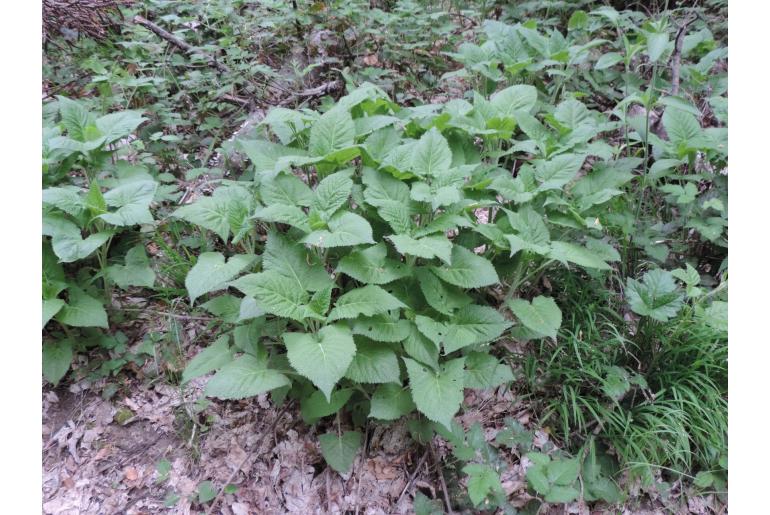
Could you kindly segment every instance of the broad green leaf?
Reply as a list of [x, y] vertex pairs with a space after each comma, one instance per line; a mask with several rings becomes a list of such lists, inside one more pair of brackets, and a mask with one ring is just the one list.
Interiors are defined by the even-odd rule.
[[290, 385], [289, 379], [278, 371], [268, 369], [266, 362], [251, 355], [246, 354], [233, 361], [226, 363], [219, 370], [208, 382], [205, 389], [206, 395], [223, 399], [241, 399]]
[[372, 342], [359, 341], [356, 345], [356, 353], [344, 377], [359, 383], [400, 383], [400, 370], [397, 356], [393, 350], [386, 346]]
[[396, 420], [416, 409], [408, 389], [396, 383], [389, 383], [378, 386], [372, 396], [370, 403], [370, 410], [369, 417], [384, 420]]
[[653, 63], [659, 60], [668, 45], [669, 41], [668, 34], [664, 32], [647, 32], [647, 53], [650, 60]]
[[280, 275], [274, 271], [264, 272], [246, 275], [228, 284], [236, 288], [245, 294], [256, 299], [258, 306], [266, 312], [278, 316], [285, 317], [302, 322], [308, 317], [308, 309], [306, 305], [310, 299], [307, 292], [299, 288], [296, 281], [287, 277]]
[[263, 140], [239, 140], [237, 146], [248, 156], [255, 168], [255, 173], [257, 177], [261, 177], [267, 179], [274, 177], [280, 172], [286, 170], [290, 170], [290, 160], [286, 158], [298, 157], [300, 158], [308, 156], [304, 150], [289, 147]]
[[626, 296], [632, 310], [639, 315], [648, 316], [658, 321], [665, 322], [674, 317], [683, 306], [683, 295], [677, 286], [671, 273], [660, 269], [654, 269], [644, 274], [641, 281], [629, 278], [626, 285]]
[[70, 137], [78, 141], [86, 141], [86, 128], [93, 124], [93, 117], [80, 102], [61, 96], [57, 96], [62, 125], [65, 127]]
[[282, 337], [287, 349], [288, 360], [293, 368], [299, 373], [308, 379], [323, 392], [327, 399], [331, 401], [331, 392], [335, 385], [345, 374], [356, 353], [356, 346], [350, 331], [346, 326], [338, 324], [323, 327], [317, 334], [303, 333], [284, 333]]
[[301, 413], [304, 421], [309, 424], [312, 424], [324, 417], [332, 415], [336, 413], [345, 405], [352, 395], [353, 390], [349, 388], [345, 388], [333, 392], [331, 396], [331, 400], [327, 400], [324, 393], [319, 390], [314, 391], [310, 396], [306, 397], [301, 400]]
[[78, 288], [69, 288], [68, 293], [69, 297], [66, 305], [62, 307], [56, 316], [58, 321], [69, 326], [76, 327], [92, 327], [109, 328], [107, 314], [101, 302], [95, 298], [88, 295]]
[[727, 332], [728, 330], [728, 303], [724, 301], [714, 301], [703, 311], [703, 318], [708, 326], [720, 331]]
[[452, 159], [452, 155], [447, 141], [443, 136], [436, 128], [433, 128], [422, 135], [419, 141], [414, 145], [411, 163], [411, 170], [416, 174], [422, 177], [437, 177], [444, 174], [449, 170]]
[[454, 245], [452, 249], [451, 260], [451, 266], [430, 267], [432, 271], [440, 278], [450, 284], [463, 288], [479, 288], [499, 283], [499, 279], [494, 267], [488, 260], [459, 245]]
[[275, 204], [303, 206], [309, 207], [313, 199], [313, 192], [303, 181], [293, 174], [279, 174], [275, 178], [263, 180], [260, 186], [260, 193], [262, 203], [268, 206]]
[[463, 468], [463, 472], [469, 476], [467, 487], [469, 496], [474, 506], [479, 506], [490, 494], [503, 493], [503, 490], [499, 474], [488, 465], [472, 463], [467, 465]]
[[347, 172], [338, 172], [324, 178], [318, 185], [311, 203], [311, 207], [317, 212], [321, 214], [322, 219], [327, 220], [340, 208], [346, 203], [352, 191], [353, 183]]
[[228, 199], [216, 194], [209, 197], [204, 196], [198, 199], [192, 204], [182, 206], [173, 212], [172, 216], [182, 219], [211, 231], [218, 235], [222, 240], [227, 241], [230, 230], [229, 215], [230, 207]]
[[215, 342], [197, 354], [187, 365], [182, 375], [182, 384], [186, 383], [193, 379], [204, 375], [221, 367], [232, 360], [233, 356], [229, 346], [229, 335], [222, 335]]
[[351, 468], [356, 455], [361, 445], [361, 440], [362, 436], [360, 432], [346, 431], [340, 436], [336, 433], [328, 433], [319, 436], [319, 440], [322, 454], [328, 465], [334, 470], [342, 474], [347, 473]]
[[299, 207], [281, 204], [273, 204], [267, 207], [257, 208], [254, 212], [253, 217], [266, 222], [281, 223], [296, 227], [304, 232], [311, 231], [307, 214]]
[[543, 296], [538, 296], [533, 299], [531, 303], [523, 299], [515, 299], [508, 301], [508, 305], [513, 313], [522, 324], [527, 328], [541, 335], [555, 339], [562, 322], [562, 315], [561, 311], [552, 298]]
[[535, 173], [535, 177], [540, 184], [538, 190], [543, 191], [554, 189], [559, 189], [574, 179], [581, 168], [585, 159], [585, 155], [571, 154], [562, 154], [545, 161], [540, 161], [536, 162]]
[[79, 193], [80, 189], [73, 186], [68, 186], [64, 187], [57, 187], [44, 189], [42, 193], [42, 203], [51, 205], [75, 217], [79, 216], [85, 208], [83, 200]]
[[305, 246], [299, 243], [293, 242], [283, 235], [275, 231], [268, 231], [267, 240], [262, 257], [262, 266], [265, 271], [273, 272], [295, 281], [299, 289], [313, 292], [326, 288], [332, 281], [325, 269]]
[[402, 302], [379, 286], [372, 285], [368, 285], [363, 287], [349, 291], [338, 298], [333, 309], [328, 316], [328, 320], [332, 321], [340, 319], [345, 319], [354, 318], [360, 315], [370, 316], [378, 314], [384, 313], [390, 310], [406, 307]]
[[662, 122], [670, 141], [677, 147], [694, 148], [701, 146], [702, 142], [702, 129], [699, 122], [692, 114], [680, 109], [672, 107], [668, 107], [665, 111], [662, 118]]
[[445, 362], [441, 367], [440, 371], [434, 371], [419, 363], [409, 358], [404, 358], [410, 382], [410, 387], [413, 399], [419, 411], [432, 421], [437, 422], [449, 428], [453, 417], [458, 411], [463, 400], [464, 376], [464, 358], [458, 358]]
[[315, 122], [310, 131], [309, 144], [309, 150], [312, 155], [322, 157], [337, 151], [344, 149], [353, 145], [355, 136], [355, 126], [352, 118], [349, 112], [339, 107], [335, 107], [325, 113]]
[[558, 504], [564, 504], [569, 503], [575, 500], [580, 496], [580, 492], [575, 488], [571, 486], [563, 486], [553, 485], [544, 498], [546, 502]]
[[72, 344], [68, 339], [55, 342], [47, 342], [43, 344], [42, 351], [42, 369], [44, 377], [55, 386], [58, 385], [59, 381], [64, 377], [69, 369], [72, 362], [73, 356]]
[[217, 252], [207, 252], [200, 255], [196, 263], [188, 273], [185, 279], [185, 285], [191, 300], [191, 304], [194, 304], [195, 300], [206, 293], [226, 288], [229, 281], [230, 281], [255, 261], [256, 257], [252, 255], [246, 255], [240, 254], [232, 256], [226, 261], [224, 256]]
[[356, 214], [344, 211], [338, 213], [331, 218], [328, 223], [328, 230], [321, 230], [313, 231], [302, 239], [302, 242], [315, 246], [326, 248], [345, 246], [351, 246], [360, 244], [375, 243], [372, 234], [372, 229], [367, 220]]
[[577, 458], [565, 459], [553, 459], [546, 467], [546, 474], [550, 483], [561, 486], [567, 486], [571, 485], [577, 480], [579, 469], [579, 462]]
[[490, 101], [500, 117], [513, 117], [515, 111], [519, 111], [528, 112], [534, 107], [537, 101], [537, 91], [535, 87], [530, 85], [519, 85], [511, 86], [496, 93], [491, 97]]
[[239, 298], [228, 294], [224, 294], [212, 298], [200, 306], [226, 323], [235, 323], [239, 321], [241, 308], [243, 299], [248, 299], [255, 300], [248, 297]]
[[448, 264], [451, 263], [452, 255], [452, 242], [442, 235], [426, 236], [422, 238], [416, 239], [404, 234], [395, 234], [387, 237], [393, 244], [398, 252], [403, 255], [410, 255], [426, 259], [430, 259], [437, 257]]
[[55, 298], [51, 299], [44, 299], [42, 302], [42, 328], [61, 310], [65, 303], [62, 299]]
[[410, 334], [410, 323], [406, 320], [398, 318], [394, 319], [385, 315], [378, 315], [371, 317], [359, 317], [355, 319], [352, 330], [353, 334], [361, 335], [373, 340], [383, 342], [398, 342], [404, 340]]
[[543, 495], [550, 491], [551, 485], [546, 476], [546, 470], [544, 465], [538, 464], [530, 467], [526, 472], [526, 478], [533, 489], [539, 494]]
[[688, 262], [685, 269], [676, 269], [671, 272], [672, 276], [682, 281], [689, 286], [697, 286], [701, 280], [700, 275], [695, 268], [693, 268]]
[[559, 241], [553, 241], [551, 245], [550, 257], [564, 263], [571, 262], [586, 268], [591, 268], [601, 270], [610, 270], [611, 268], [601, 257], [584, 247], [576, 245], [571, 243]]
[[212, 500], [217, 496], [218, 491], [210, 480], [207, 480], [200, 483], [197, 488], [197, 499], [199, 504], [203, 504], [207, 503]]
[[431, 340], [422, 334], [415, 324], [410, 324], [410, 332], [402, 344], [407, 355], [416, 360], [431, 367], [435, 370], [438, 370], [439, 347]]
[[333, 287], [333, 283], [329, 283], [325, 288], [320, 289], [313, 294], [308, 304], [308, 308], [322, 317], [325, 316], [330, 307], [331, 301], [331, 296]]
[[115, 211], [102, 214], [98, 217], [114, 226], [127, 226], [153, 223], [153, 218], [148, 207], [153, 200], [159, 184], [151, 180], [145, 181], [132, 181], [117, 187], [105, 193], [103, 197], [108, 206], [119, 208]]
[[402, 234], [407, 234], [412, 233], [416, 225], [412, 218], [412, 212], [407, 205], [396, 201], [384, 201], [377, 207], [377, 214], [390, 225], [395, 232]]
[[107, 273], [110, 279], [121, 288], [125, 289], [132, 286], [152, 288], [155, 282], [156, 274], [150, 266], [150, 262], [144, 248], [141, 244], [132, 248], [126, 253], [125, 260], [125, 265], [113, 265], [107, 268]]
[[364, 190], [364, 198], [369, 205], [376, 207], [382, 206], [387, 203], [394, 202], [398, 204], [407, 205], [410, 198], [409, 187], [403, 182], [393, 177], [392, 175], [375, 170], [371, 168], [365, 167], [362, 172], [362, 182], [366, 187]]
[[445, 324], [446, 330], [443, 336], [442, 341], [445, 355], [469, 345], [489, 342], [495, 339], [512, 325], [496, 310], [487, 306], [469, 305], [458, 310], [449, 322]]
[[417, 267], [415, 271], [420, 288], [426, 300], [431, 307], [440, 313], [447, 315], [451, 315], [455, 310], [467, 306], [473, 300], [460, 289], [446, 284], [427, 269], [423, 267]]
[[482, 352], [469, 352], [466, 356], [466, 367], [464, 385], [469, 388], [484, 389], [494, 388], [514, 380], [514, 376], [510, 365], [504, 363], [500, 363], [497, 358], [489, 354]]
[[623, 56], [616, 52], [609, 52], [602, 55], [597, 61], [595, 65], [595, 70], [603, 70], [611, 67], [623, 60]]
[[387, 258], [387, 246], [382, 242], [374, 246], [352, 252], [340, 259], [336, 272], [345, 274], [363, 283], [375, 284], [380, 285], [411, 275], [409, 269], [402, 262]]
[[49, 216], [44, 218], [43, 233], [52, 237], [51, 242], [52, 250], [61, 262], [68, 263], [83, 259], [87, 257], [111, 238], [112, 233], [108, 232], [100, 232], [92, 234], [83, 239], [79, 228], [73, 223], [68, 220]]
[[148, 119], [141, 116], [141, 112], [136, 110], [127, 110], [108, 114], [101, 117], [95, 120], [95, 124], [101, 134], [105, 139], [105, 143], [112, 143], [133, 133], [137, 127]]

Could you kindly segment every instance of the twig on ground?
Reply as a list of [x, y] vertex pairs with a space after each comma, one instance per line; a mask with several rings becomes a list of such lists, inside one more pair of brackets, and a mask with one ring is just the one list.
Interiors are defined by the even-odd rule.
[[436, 467], [442, 489], [442, 491], [448, 514], [450, 515], [454, 514], [449, 496], [448, 491], [442, 469], [436, 453], [432, 442], [430, 442], [429, 447], [434, 463]]
[[[224, 493], [225, 488], [229, 485], [246, 462], [250, 456], [250, 453], [246, 453], [246, 455], [223, 484], [218, 493], [206, 511], [204, 515], [211, 515], [218, 504]], [[258, 452], [267, 435], [271, 434], [280, 420], [292, 404], [291, 400], [285, 404], [278, 413], [268, 429], [265, 430], [254, 448]]]
[[410, 489], [416, 478], [416, 476], [423, 465], [428, 456], [430, 451], [426, 450], [418, 462], [415, 468], [411, 474], [407, 483], [396, 502], [395, 502], [391, 511], [389, 512], [391, 513], [395, 510], [409, 489]]
[[134, 23], [145, 27], [163, 39], [183, 50], [188, 53], [198, 52], [209, 57], [209, 64], [225, 74], [230, 72], [230, 68], [215, 59], [216, 58], [207, 54], [203, 51], [178, 38], [161, 27], [140, 15], [136, 15], [133, 19]]
[[177, 314], [173, 313], [150, 309], [136, 308], [114, 308], [118, 311], [137, 312], [143, 312], [185, 320], [211, 321], [216, 319], [215, 317], [203, 316], [197, 316], [181, 314]]
[[360, 493], [363, 471], [367, 457], [367, 451], [369, 431], [369, 424], [367, 420], [364, 438], [363, 451], [359, 469], [358, 482], [357, 480], [355, 503], [356, 501], [355, 515], [358, 515], [360, 506]]
[[672, 64], [671, 79], [671, 95], [675, 96], [679, 93], [680, 79], [681, 57], [684, 39], [687, 28], [697, 17], [697, 16], [686, 19], [679, 27], [675, 40], [674, 50], [671, 59]]

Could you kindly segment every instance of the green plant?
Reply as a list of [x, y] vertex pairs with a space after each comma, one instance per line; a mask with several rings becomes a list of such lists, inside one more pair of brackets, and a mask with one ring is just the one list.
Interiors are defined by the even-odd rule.
[[[153, 287], [156, 273], [150, 267], [148, 258], [133, 229], [137, 225], [153, 224], [153, 217], [149, 208], [158, 190], [158, 181], [143, 168], [122, 163], [113, 167], [108, 165], [118, 141], [130, 135], [145, 119], [137, 112], [127, 111], [96, 117], [80, 103], [60, 96], [58, 100], [60, 123], [44, 131], [44, 177], [57, 184], [69, 175], [71, 184], [50, 187], [43, 190], [43, 328], [55, 319], [63, 335], [51, 328], [54, 339], [43, 345], [43, 368], [45, 377], [55, 385], [66, 374], [73, 357], [73, 348], [81, 345], [71, 329], [108, 328], [108, 316], [103, 304], [111, 302], [111, 288]], [[110, 249], [118, 240], [125, 253], [118, 262], [110, 262]], [[75, 274], [69, 275], [66, 269], [72, 262], [80, 265]], [[72, 169], [80, 169], [81, 173], [71, 173]], [[94, 287], [101, 282], [101, 292]], [[89, 265], [95, 259], [96, 267]]]

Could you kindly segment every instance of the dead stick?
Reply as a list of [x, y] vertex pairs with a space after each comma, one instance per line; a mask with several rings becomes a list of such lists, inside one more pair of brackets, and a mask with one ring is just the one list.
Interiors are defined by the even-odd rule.
[[225, 65], [217, 61], [214, 57], [207, 54], [201, 50], [180, 39], [156, 24], [139, 15], [136, 15], [133, 20], [134, 23], [145, 27], [153, 32], [158, 36], [188, 53], [197, 52], [208, 56], [210, 65], [216, 67], [220, 72], [229, 73], [229, 68]]
[[672, 78], [671, 95], [675, 96], [679, 93], [680, 79], [681, 55], [683, 47], [683, 43], [687, 27], [697, 18], [690, 18], [685, 20], [683, 24], [679, 28], [675, 40], [675, 46], [672, 55]]
[[363, 450], [362, 456], [361, 463], [359, 467], [359, 475], [357, 483], [356, 492], [356, 506], [354, 515], [358, 515], [359, 511], [360, 503], [360, 491], [363, 471], [367, 457], [367, 450], [369, 434], [369, 425], [368, 420], [365, 429], [365, 434]]
[[430, 450], [426, 450], [418, 462], [407, 483], [396, 502], [393, 506], [394, 511], [398, 505], [415, 480], [417, 474], [427, 458]]
[[[250, 455], [247, 453], [246, 457], [241, 461], [220, 489], [218, 493], [205, 513], [205, 515], [211, 515], [222, 496], [227, 485], [231, 483], [231, 482], [246, 462]], [[272, 423], [269, 429], [263, 433], [256, 447], [257, 452], [268, 434], [272, 432], [284, 414], [293, 402], [290, 401], [281, 409]]]
[[442, 469], [440, 464], [432, 442], [430, 444], [430, 449], [434, 463], [436, 466], [445, 502], [449, 515], [453, 515], [454, 514], [451, 503], [449, 498], [448, 491]]

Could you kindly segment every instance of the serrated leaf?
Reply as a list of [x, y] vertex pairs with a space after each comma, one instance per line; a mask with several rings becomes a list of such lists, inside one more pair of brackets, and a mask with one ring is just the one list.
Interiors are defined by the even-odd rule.
[[345, 319], [354, 318], [360, 315], [370, 316], [378, 314], [384, 313], [390, 310], [406, 307], [401, 301], [378, 286], [372, 285], [369, 285], [349, 291], [338, 298], [333, 309], [327, 318], [331, 321], [341, 319]]
[[245, 275], [229, 284], [245, 294], [255, 298], [259, 307], [269, 314], [285, 317], [302, 322], [308, 317], [308, 310], [306, 306], [309, 299], [308, 293], [298, 287], [296, 281], [281, 275], [273, 271]]
[[[214, 297], [201, 305], [201, 307], [222, 320], [227, 323], [236, 323], [239, 319], [242, 299], [228, 294]], [[244, 297], [243, 299], [249, 299], [249, 297]]]
[[313, 292], [326, 288], [331, 282], [331, 278], [324, 268], [308, 250], [305, 246], [299, 243], [293, 242], [286, 237], [275, 231], [269, 231], [262, 258], [263, 270], [273, 272], [295, 281], [299, 289]]
[[415, 324], [410, 324], [410, 332], [402, 344], [407, 355], [416, 360], [431, 367], [435, 370], [438, 370], [438, 365], [439, 347], [428, 338], [421, 333]]
[[696, 269], [692, 267], [689, 263], [686, 263], [686, 269], [676, 269], [671, 272], [672, 276], [680, 280], [689, 286], [697, 286], [701, 281], [700, 275]]
[[660, 269], [656, 269], [645, 273], [641, 281], [629, 278], [626, 285], [626, 295], [631, 309], [636, 313], [643, 316], [649, 316], [657, 321], [665, 322], [674, 317], [683, 306], [683, 295], [677, 286], [671, 273]]
[[316, 390], [308, 397], [301, 399], [301, 413], [304, 421], [309, 424], [312, 424], [324, 417], [332, 415], [336, 413], [345, 405], [352, 395], [353, 390], [349, 388], [345, 388], [333, 392], [331, 396], [331, 401], [326, 399], [323, 392]]
[[359, 383], [400, 383], [400, 370], [398, 360], [394, 351], [386, 346], [372, 342], [359, 341], [356, 345], [356, 354], [347, 371], [345, 377]]
[[408, 389], [396, 383], [388, 383], [377, 387], [372, 396], [370, 403], [370, 410], [369, 417], [384, 420], [396, 420], [409, 413], [415, 409], [415, 405], [412, 399]]
[[93, 124], [93, 117], [84, 106], [80, 102], [61, 96], [57, 96], [62, 125], [66, 128], [69, 136], [78, 141], [86, 141], [85, 133], [88, 126]]
[[42, 203], [51, 205], [75, 217], [79, 216], [85, 208], [83, 200], [79, 194], [80, 188], [72, 186], [56, 187], [44, 189], [42, 193]]
[[464, 307], [471, 303], [473, 300], [460, 289], [446, 284], [427, 269], [423, 267], [417, 267], [415, 271], [420, 289], [429, 305], [438, 312], [449, 316], [457, 309]]
[[237, 145], [249, 158], [255, 168], [255, 175], [265, 179], [269, 179], [276, 176], [279, 172], [290, 169], [291, 158], [303, 158], [308, 155], [304, 150], [288, 147], [268, 141], [262, 140], [239, 140]]
[[340, 437], [335, 433], [328, 433], [319, 436], [319, 440], [322, 454], [325, 460], [330, 467], [341, 474], [347, 473], [350, 469], [361, 444], [362, 435], [358, 432], [346, 431]]
[[375, 207], [379, 207], [388, 203], [393, 202], [404, 205], [408, 203], [410, 198], [409, 187], [403, 182], [395, 178], [391, 175], [375, 170], [371, 168], [365, 167], [362, 172], [362, 182], [366, 187], [364, 190], [364, 198], [368, 204]]
[[200, 255], [196, 263], [188, 273], [185, 279], [185, 285], [191, 300], [191, 304], [194, 304], [195, 300], [206, 293], [226, 288], [229, 281], [230, 281], [255, 261], [256, 257], [252, 255], [246, 255], [240, 254], [232, 256], [226, 261], [224, 256], [217, 252], [207, 252]]
[[233, 361], [227, 363], [208, 381], [205, 391], [206, 395], [223, 399], [240, 399], [255, 396], [259, 394], [289, 385], [289, 379], [278, 371], [268, 369], [266, 362], [251, 355], [246, 354]]
[[534, 107], [537, 101], [537, 91], [535, 87], [530, 85], [523, 85], [519, 84], [504, 89], [492, 95], [490, 102], [500, 117], [513, 117], [515, 111], [521, 111], [528, 112]]
[[453, 244], [444, 235], [427, 236], [417, 239], [411, 237], [405, 234], [395, 234], [387, 237], [393, 244], [398, 252], [403, 255], [411, 255], [426, 259], [430, 259], [437, 257], [449, 265], [451, 261]]
[[577, 480], [579, 469], [579, 462], [577, 458], [572, 458], [568, 459], [553, 459], [546, 467], [546, 474], [550, 483], [562, 486], [567, 486], [571, 485]]
[[308, 232], [311, 230], [307, 214], [299, 207], [281, 204], [274, 204], [263, 208], [258, 208], [254, 211], [253, 218], [267, 222], [282, 223], [296, 227], [304, 232]]
[[488, 465], [472, 463], [467, 465], [463, 468], [463, 472], [469, 476], [467, 486], [469, 496], [474, 506], [478, 506], [491, 494], [503, 492], [499, 474]]
[[539, 296], [533, 299], [531, 303], [523, 299], [513, 299], [508, 301], [508, 305], [516, 317], [524, 326], [538, 334], [546, 336], [555, 339], [562, 322], [562, 312], [551, 297]]
[[137, 245], [129, 250], [126, 254], [125, 259], [125, 265], [113, 265], [107, 268], [107, 273], [110, 279], [121, 288], [125, 289], [132, 286], [152, 288], [155, 282], [156, 275], [150, 266], [150, 262], [147, 256], [145, 249], [142, 245]]
[[355, 334], [365, 336], [372, 340], [383, 342], [398, 342], [404, 340], [409, 335], [410, 329], [410, 323], [406, 320], [398, 318], [394, 319], [385, 315], [377, 315], [372, 317], [359, 317], [354, 320], [352, 331]]
[[69, 326], [76, 327], [94, 327], [109, 328], [107, 314], [101, 302], [95, 298], [88, 295], [78, 288], [71, 288], [67, 290], [69, 294], [67, 304], [63, 306], [56, 316], [58, 321]]
[[496, 310], [488, 306], [468, 305], [458, 310], [449, 322], [445, 324], [445, 330], [441, 339], [445, 355], [469, 345], [489, 342], [501, 335], [511, 324]]
[[686, 148], [697, 148], [701, 143], [702, 129], [697, 119], [691, 114], [683, 110], [672, 107], [668, 107], [665, 111], [662, 118], [662, 123], [671, 142], [676, 146], [683, 146]]
[[222, 335], [215, 342], [197, 354], [187, 365], [182, 375], [182, 384], [186, 383], [193, 379], [204, 375], [221, 367], [232, 360], [233, 356], [229, 346], [229, 335]]
[[102, 214], [98, 217], [114, 226], [127, 226], [152, 223], [153, 219], [149, 209], [158, 187], [158, 183], [154, 181], [132, 181], [117, 187], [105, 193], [103, 197], [108, 206], [119, 208], [115, 211]]
[[713, 301], [703, 312], [703, 318], [708, 326], [719, 331], [728, 332], [728, 303], [724, 301]]
[[95, 120], [95, 124], [101, 134], [105, 139], [104, 143], [112, 143], [133, 133], [137, 127], [148, 119], [141, 116], [141, 112], [136, 110], [126, 110], [105, 115]]
[[445, 362], [441, 367], [440, 371], [434, 371], [419, 363], [409, 358], [404, 358], [410, 382], [410, 388], [413, 399], [419, 411], [432, 421], [437, 422], [449, 428], [453, 417], [458, 411], [463, 400], [464, 358], [458, 358]]
[[218, 235], [222, 240], [227, 241], [230, 232], [229, 215], [230, 207], [227, 199], [216, 195], [213, 196], [200, 198], [191, 204], [183, 206], [174, 211], [172, 216], [182, 219], [211, 231]]
[[311, 206], [316, 212], [320, 213], [324, 220], [328, 219], [340, 208], [346, 203], [352, 191], [353, 183], [347, 172], [338, 172], [324, 178], [318, 185], [315, 191]]
[[342, 211], [336, 214], [328, 222], [329, 230], [321, 230], [313, 231], [302, 239], [302, 242], [323, 248], [328, 248], [344, 246], [351, 246], [360, 244], [375, 243], [372, 234], [372, 229], [367, 220], [357, 214]]
[[438, 267], [431, 267], [431, 271], [441, 279], [450, 284], [463, 288], [479, 288], [499, 283], [499, 279], [496, 271], [493, 265], [486, 259], [459, 245], [454, 245], [452, 249], [451, 260], [451, 266], [447, 265]]
[[260, 186], [260, 193], [262, 203], [268, 206], [275, 204], [303, 206], [309, 207], [313, 199], [313, 192], [303, 181], [293, 174], [280, 174], [271, 179], [265, 179]]
[[55, 298], [51, 299], [44, 299], [42, 302], [42, 328], [61, 310], [65, 303], [62, 299]]
[[411, 161], [411, 170], [416, 174], [422, 177], [438, 177], [448, 171], [451, 165], [452, 155], [447, 141], [436, 128], [432, 128], [421, 136], [420, 140], [414, 145]]
[[569, 262], [577, 264], [585, 268], [591, 268], [601, 270], [611, 270], [610, 266], [596, 254], [586, 248], [570, 243], [559, 241], [553, 241], [551, 245], [550, 253], [549, 254], [551, 258], [565, 263]]
[[336, 324], [322, 327], [317, 334], [301, 333], [284, 333], [282, 337], [287, 349], [287, 357], [292, 367], [299, 373], [308, 379], [325, 394], [330, 401], [333, 387], [345, 374], [356, 353], [356, 346], [350, 331], [346, 326]]
[[542, 495], [546, 494], [550, 490], [551, 486], [545, 474], [545, 466], [537, 464], [526, 470], [526, 478], [532, 488], [538, 493]]
[[577, 154], [560, 154], [546, 161], [537, 161], [535, 164], [535, 178], [540, 183], [538, 190], [543, 191], [555, 189], [559, 189], [574, 179], [582, 166], [586, 156]]
[[602, 55], [597, 61], [595, 65], [595, 70], [603, 70], [611, 67], [623, 60], [623, 56], [616, 52], [609, 52]]
[[466, 387], [470, 388], [485, 389], [494, 388], [514, 380], [514, 376], [510, 366], [499, 362], [497, 358], [489, 354], [481, 352], [469, 352], [466, 356], [466, 371], [464, 383]]
[[100, 232], [92, 234], [83, 239], [81, 235], [80, 230], [75, 224], [65, 219], [58, 220], [53, 217], [44, 217], [44, 234], [51, 235], [51, 246], [53, 251], [62, 263], [70, 263], [87, 257], [111, 238], [112, 233], [108, 232]]
[[340, 259], [336, 271], [343, 273], [363, 283], [375, 284], [379, 285], [388, 283], [410, 275], [410, 271], [403, 263], [387, 258], [387, 246], [382, 242], [377, 245], [360, 250], [356, 250]]
[[309, 139], [309, 150], [312, 155], [322, 157], [337, 151], [344, 149], [353, 145], [355, 136], [355, 126], [352, 118], [349, 112], [339, 107], [331, 109], [322, 115], [314, 124], [311, 129]]
[[43, 344], [42, 351], [42, 369], [44, 377], [55, 386], [58, 385], [59, 381], [65, 376], [70, 367], [73, 357], [72, 343], [68, 340], [63, 340], [55, 342], [47, 342]]
[[668, 34], [665, 32], [649, 32], [647, 35], [647, 53], [651, 62], [655, 62], [658, 61], [665, 50], [669, 42]]
[[407, 205], [394, 201], [387, 201], [378, 206], [377, 214], [390, 225], [392, 229], [398, 233], [405, 234], [409, 234], [414, 230], [415, 224], [412, 218], [412, 213]]
[[576, 488], [569, 486], [563, 486], [553, 485], [548, 491], [544, 498], [546, 502], [553, 503], [564, 504], [569, 503], [575, 500], [579, 497], [580, 493]]

